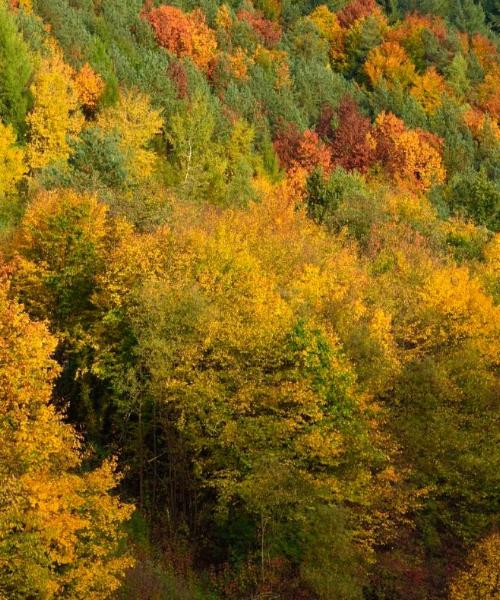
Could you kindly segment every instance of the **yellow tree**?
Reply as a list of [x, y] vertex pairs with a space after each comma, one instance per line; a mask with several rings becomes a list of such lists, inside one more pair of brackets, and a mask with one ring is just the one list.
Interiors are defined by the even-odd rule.
[[387, 41], [378, 46], [370, 51], [364, 66], [365, 72], [373, 86], [379, 85], [382, 81], [391, 86], [398, 84], [405, 88], [409, 86], [414, 80], [416, 76], [415, 66], [403, 48], [396, 42]]
[[73, 70], [64, 61], [60, 50], [54, 43], [50, 48], [50, 56], [42, 60], [31, 89], [34, 100], [33, 111], [27, 116], [27, 122], [29, 129], [28, 164], [31, 169], [43, 168], [54, 162], [67, 160], [70, 155], [70, 142], [81, 130], [83, 123], [83, 117], [79, 110], [79, 103], [78, 96], [73, 80]]
[[450, 591], [449, 600], [497, 600], [500, 592], [500, 576], [499, 572], [500, 558], [500, 535], [495, 532], [490, 535], [480, 542], [472, 551], [468, 561], [466, 568], [459, 573], [451, 584]]
[[43, 323], [32, 322], [15, 301], [8, 300], [8, 286], [3, 281], [0, 285], [0, 433], [2, 441], [0, 453], [0, 597], [14, 600], [30, 598], [106, 599], [118, 588], [121, 576], [132, 563], [123, 545], [122, 523], [131, 515], [132, 506], [123, 504], [110, 493], [118, 481], [112, 460], [93, 470], [84, 469], [81, 442], [73, 429], [63, 421], [50, 403], [53, 383], [59, 368], [51, 358], [56, 342]]
[[16, 185], [24, 175], [26, 170], [24, 163], [24, 153], [23, 149], [16, 145], [16, 136], [12, 126], [3, 124], [0, 120], [0, 198], [14, 190]]
[[160, 111], [152, 108], [149, 98], [145, 95], [135, 91], [123, 90], [117, 105], [108, 108], [101, 113], [98, 119], [98, 125], [106, 131], [115, 131], [119, 136], [119, 146], [125, 157], [129, 173], [134, 178], [139, 179], [148, 177], [153, 171], [156, 160], [155, 153], [147, 148], [148, 143], [163, 128], [163, 121]]
[[417, 76], [414, 84], [411, 90], [411, 94], [421, 103], [427, 113], [434, 113], [441, 105], [446, 88], [443, 77], [436, 71], [435, 67], [432, 67], [425, 72], [422, 76]]
[[20, 295], [31, 315], [41, 319], [49, 319], [59, 331], [65, 330], [89, 310], [94, 277], [103, 265], [106, 241], [109, 233], [106, 207], [98, 202], [95, 196], [87, 194], [78, 194], [69, 189], [40, 193], [33, 201], [24, 216], [13, 245], [16, 256], [13, 286]]

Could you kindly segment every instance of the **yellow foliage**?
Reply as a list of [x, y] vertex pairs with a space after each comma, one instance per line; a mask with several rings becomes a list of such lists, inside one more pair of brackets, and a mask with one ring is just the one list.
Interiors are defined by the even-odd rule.
[[409, 323], [405, 336], [421, 351], [427, 352], [460, 345], [465, 342], [475, 346], [486, 360], [496, 363], [499, 357], [500, 321], [500, 307], [494, 305], [491, 297], [485, 294], [478, 279], [471, 276], [466, 267], [441, 267], [429, 275], [418, 294], [419, 304], [416, 319]]
[[387, 41], [378, 46], [370, 51], [364, 66], [365, 72], [373, 86], [378, 85], [382, 80], [387, 84], [393, 86], [398, 84], [405, 88], [412, 84], [416, 76], [415, 66], [402, 47], [396, 42]]
[[14, 191], [16, 185], [22, 178], [26, 171], [24, 163], [24, 150], [16, 145], [16, 135], [11, 125], [4, 125], [0, 120], [0, 198], [6, 194]]
[[57, 190], [41, 193], [33, 200], [25, 214], [13, 244], [16, 255], [13, 284], [29, 301], [30, 313], [41, 319], [51, 316], [54, 322], [58, 314], [70, 317], [75, 304], [84, 303], [89, 284], [96, 270], [103, 260], [106, 239], [110, 234], [106, 224], [107, 208], [96, 200], [95, 196], [88, 194], [79, 194], [71, 190]]
[[50, 402], [53, 381], [60, 369], [50, 357], [57, 342], [48, 332], [44, 324], [31, 322], [17, 303], [7, 299], [8, 287], [0, 282], [0, 432], [2, 439], [0, 451], [0, 596], [14, 600], [32, 597], [54, 599], [61, 597], [107, 599], [119, 585], [121, 576], [133, 561], [118, 548], [122, 541], [121, 524], [131, 515], [132, 507], [122, 504], [108, 493], [118, 482], [113, 462], [105, 462], [99, 469], [83, 474], [79, 472], [82, 461], [80, 440], [70, 426], [64, 423]]
[[42, 60], [41, 64], [31, 88], [34, 100], [33, 110], [27, 117], [27, 123], [29, 128], [28, 163], [31, 169], [35, 169], [45, 167], [56, 161], [66, 161], [70, 155], [70, 147], [69, 143], [73, 137], [77, 136], [83, 125], [83, 117], [79, 111], [79, 102], [73, 79], [73, 70], [64, 61], [60, 49], [52, 44], [50, 56]]
[[236, 79], [244, 80], [248, 80], [248, 70], [249, 66], [253, 63], [253, 59], [246, 54], [242, 48], [238, 47], [233, 53], [228, 56], [231, 72]]
[[313, 10], [308, 17], [317, 27], [323, 36], [332, 44], [339, 40], [342, 34], [342, 29], [337, 18], [336, 14], [329, 10], [327, 6], [321, 5]]
[[154, 169], [156, 158], [155, 152], [147, 149], [147, 145], [155, 135], [159, 133], [164, 124], [160, 111], [152, 108], [149, 98], [140, 92], [127, 90], [121, 92], [118, 105], [107, 108], [99, 115], [98, 125], [106, 131], [115, 131], [119, 136], [119, 146], [126, 159], [130, 175], [134, 178], [141, 179], [150, 176]]
[[492, 533], [477, 545], [473, 550], [469, 558], [467, 567], [457, 575], [451, 585], [450, 590], [449, 600], [498, 600], [499, 594], [499, 576], [500, 554], [500, 535], [497, 533]]
[[229, 8], [228, 8], [227, 4], [223, 4], [218, 8], [215, 20], [217, 27], [225, 31], [229, 31], [233, 25], [232, 20]]
[[433, 114], [442, 104], [442, 97], [446, 89], [443, 77], [436, 71], [435, 67], [432, 67], [425, 72], [422, 76], [417, 76], [414, 84], [411, 90], [411, 94], [421, 103], [427, 113]]

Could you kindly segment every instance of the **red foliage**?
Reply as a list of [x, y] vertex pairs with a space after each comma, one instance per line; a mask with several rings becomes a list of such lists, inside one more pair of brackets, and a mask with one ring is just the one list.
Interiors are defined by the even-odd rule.
[[295, 125], [291, 124], [287, 124], [280, 132], [277, 136], [274, 142], [274, 148], [280, 160], [282, 167], [288, 171], [299, 168], [304, 169], [308, 172], [312, 172], [317, 167], [321, 168], [326, 174], [331, 168], [331, 153], [330, 149], [320, 138], [316, 132], [307, 129], [302, 135]]
[[368, 16], [374, 13], [379, 13], [380, 9], [375, 0], [351, 0], [351, 2], [340, 11], [337, 14], [340, 25], [344, 28], [348, 28], [357, 20]]
[[332, 126], [332, 120], [335, 114], [335, 112], [332, 107], [328, 104], [324, 104], [321, 109], [320, 115], [315, 129], [318, 134], [324, 141], [331, 142], [334, 137], [334, 130]]
[[177, 91], [177, 95], [179, 99], [185, 99], [188, 95], [188, 80], [186, 71], [184, 65], [179, 61], [172, 61], [169, 65], [167, 72], [170, 79], [174, 84]]
[[356, 169], [361, 172], [365, 172], [375, 159], [373, 146], [370, 142], [371, 126], [370, 119], [361, 114], [355, 101], [349, 97], [345, 97], [336, 112], [339, 125], [335, 132], [331, 147], [334, 164], [338, 165], [348, 170]]
[[300, 132], [296, 125], [288, 123], [282, 126], [273, 143], [275, 150], [279, 158], [281, 166], [287, 170], [291, 168], [296, 159], [301, 136]]
[[242, 9], [237, 14], [239, 21], [246, 21], [260, 38], [265, 46], [271, 48], [276, 47], [281, 38], [282, 32], [281, 28], [278, 23], [265, 18], [261, 11], [250, 12]]

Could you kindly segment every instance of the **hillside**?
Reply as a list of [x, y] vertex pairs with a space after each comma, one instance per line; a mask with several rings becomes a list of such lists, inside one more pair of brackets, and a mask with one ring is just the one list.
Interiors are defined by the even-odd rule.
[[497, 0], [226, 0], [145, 0], [0, 0], [0, 523], [0, 599], [227, 600], [494, 600], [498, 598], [499, 405], [500, 261], [500, 6]]

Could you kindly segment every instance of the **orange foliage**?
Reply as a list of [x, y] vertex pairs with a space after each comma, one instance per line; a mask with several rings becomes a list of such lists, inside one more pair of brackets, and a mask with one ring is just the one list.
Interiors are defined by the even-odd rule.
[[244, 80], [248, 80], [248, 70], [249, 66], [254, 60], [248, 57], [243, 49], [239, 47], [230, 55], [228, 57], [231, 72], [236, 79]]
[[398, 83], [404, 87], [408, 87], [416, 78], [415, 67], [403, 48], [398, 43], [388, 41], [371, 50], [364, 65], [365, 72], [373, 86], [379, 84], [383, 79], [385, 83], [392, 85]]
[[469, 128], [476, 139], [480, 139], [484, 131], [489, 127], [497, 139], [500, 139], [500, 128], [497, 122], [493, 120], [486, 114], [476, 109], [471, 108], [464, 115], [464, 121]]
[[484, 82], [479, 87], [477, 91], [478, 100], [477, 103], [481, 108], [489, 112], [492, 117], [500, 121], [500, 95], [498, 91], [500, 88], [500, 66], [496, 65], [485, 77]]
[[494, 43], [484, 36], [480, 34], [476, 34], [471, 38], [470, 43], [472, 49], [483, 68], [487, 71], [489, 70], [498, 64], [497, 53], [497, 49]]
[[438, 40], [442, 41], [446, 39], [447, 35], [446, 25], [441, 17], [428, 15], [422, 15], [415, 13], [409, 15], [403, 20], [388, 32], [387, 39], [390, 41], [395, 41], [401, 43], [411, 40], [416, 41], [424, 29], [426, 29], [434, 34]]
[[376, 155], [397, 183], [410, 189], [428, 190], [432, 185], [444, 181], [446, 174], [442, 162], [440, 150], [441, 146], [441, 140], [432, 134], [419, 129], [413, 130], [406, 129], [404, 122], [393, 114], [382, 112], [377, 117], [373, 134], [376, 146]]
[[163, 5], [143, 15], [152, 27], [158, 42], [164, 48], [180, 57], [189, 57], [202, 71], [208, 71], [211, 63], [216, 56], [217, 44], [215, 33], [206, 24], [203, 12], [198, 9], [186, 14], [180, 9], [167, 5]]
[[83, 108], [90, 112], [94, 111], [99, 100], [104, 90], [104, 81], [86, 62], [74, 78], [74, 85], [80, 103]]

